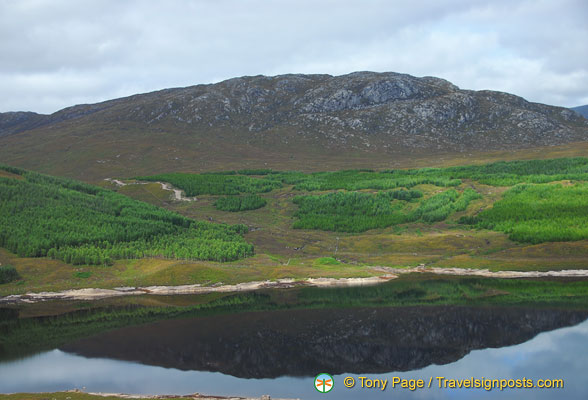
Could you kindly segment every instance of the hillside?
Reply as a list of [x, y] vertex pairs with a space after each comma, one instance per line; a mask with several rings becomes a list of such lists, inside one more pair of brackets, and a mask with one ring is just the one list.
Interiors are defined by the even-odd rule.
[[77, 265], [112, 265], [114, 260], [152, 257], [173, 259], [209, 260], [222, 261], [235, 260], [253, 254], [253, 247], [245, 242], [240, 235], [247, 231], [246, 226], [230, 226], [193, 221], [173, 212], [137, 201], [113, 192], [76, 181], [52, 177], [5, 166], [0, 164], [0, 246], [22, 257], [46, 257]]
[[117, 175], [234, 168], [270, 166], [283, 169], [324, 169], [326, 162], [338, 168], [346, 166], [385, 166], [400, 160], [423, 159], [433, 156], [533, 149], [588, 141], [588, 121], [568, 109], [532, 103], [513, 95], [499, 92], [462, 90], [447, 81], [432, 77], [419, 78], [395, 73], [358, 72], [341, 76], [319, 75], [294, 75], [241, 77], [214, 84], [162, 90], [94, 104], [70, 107], [50, 115], [20, 112], [0, 114], [0, 159], [7, 163], [46, 172], [91, 180]]

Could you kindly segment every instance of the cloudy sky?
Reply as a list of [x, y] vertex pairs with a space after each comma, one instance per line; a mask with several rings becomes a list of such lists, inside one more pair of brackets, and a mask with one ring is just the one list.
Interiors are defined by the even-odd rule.
[[336, 75], [362, 70], [402, 72], [417, 76], [439, 76], [467, 89], [490, 89], [510, 92], [534, 101], [563, 106], [588, 105], [588, 1], [584, 0], [304, 0], [135, 0], [0, 0], [0, 112], [22, 110], [50, 113], [70, 105], [95, 102], [158, 89], [213, 82], [244, 75], [295, 73], [326, 73]]

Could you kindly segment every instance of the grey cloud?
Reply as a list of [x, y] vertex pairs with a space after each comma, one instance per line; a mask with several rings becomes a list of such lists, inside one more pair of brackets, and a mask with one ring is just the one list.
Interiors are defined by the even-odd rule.
[[585, 23], [587, 6], [580, 0], [563, 0], [559, 2], [515, 1], [394, 1], [294, 1], [230, 0], [208, 1], [67, 1], [24, 0], [17, 2], [0, 0], [0, 91], [0, 111], [23, 110], [50, 112], [80, 102], [94, 102], [145, 91], [217, 81], [237, 76], [299, 72], [340, 74], [361, 70], [389, 71], [445, 77], [463, 88], [509, 91], [535, 101], [568, 106], [588, 103], [588, 56], [585, 47], [588, 31]]

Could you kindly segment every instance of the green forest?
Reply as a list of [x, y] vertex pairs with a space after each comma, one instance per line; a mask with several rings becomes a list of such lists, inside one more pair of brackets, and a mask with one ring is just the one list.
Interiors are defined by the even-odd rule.
[[413, 222], [433, 222], [445, 220], [452, 213], [465, 210], [470, 201], [481, 197], [477, 192], [468, 188], [462, 193], [452, 189], [434, 195], [414, 205], [416, 199], [422, 198], [422, 192], [415, 190], [401, 190], [385, 192], [374, 194], [354, 192], [338, 192], [315, 196], [299, 196], [294, 199], [294, 203], [298, 205], [299, 209], [295, 216], [299, 219], [294, 223], [294, 228], [305, 229], [316, 229], [346, 232], [361, 232], [376, 228], [383, 228], [394, 225]]
[[559, 184], [541, 184], [535, 185], [523, 184], [515, 186], [504, 194], [503, 198], [494, 204], [492, 208], [484, 211], [474, 218], [465, 218], [462, 222], [472, 224], [479, 228], [491, 229], [507, 233], [512, 240], [521, 242], [538, 243], [552, 241], [570, 241], [588, 238], [588, 183], [578, 183], [571, 186], [566, 186]]
[[10, 167], [0, 166], [2, 170], [18, 175], [23, 179], [0, 178], [0, 246], [23, 257], [50, 257], [74, 264], [111, 264], [115, 259], [153, 257], [223, 261], [239, 259], [253, 254], [253, 246], [245, 242], [242, 236], [249, 229], [243, 225], [226, 225], [195, 221], [170, 211], [132, 199], [114, 192], [71, 180], [52, 177]]

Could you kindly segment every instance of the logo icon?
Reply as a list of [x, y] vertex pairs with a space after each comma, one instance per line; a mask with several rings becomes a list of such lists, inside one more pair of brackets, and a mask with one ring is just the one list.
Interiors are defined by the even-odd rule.
[[317, 375], [314, 380], [314, 386], [317, 391], [322, 393], [326, 393], [332, 390], [334, 386], [334, 380], [332, 376], [326, 373], [322, 373], [318, 375]]

